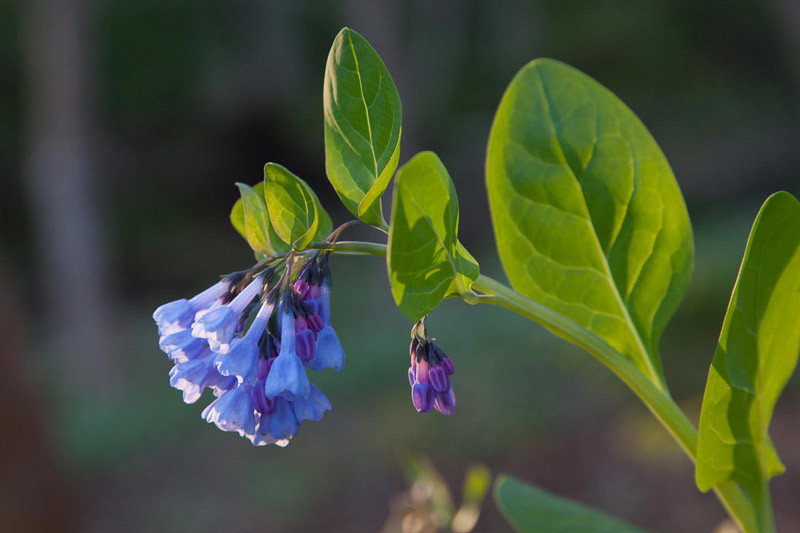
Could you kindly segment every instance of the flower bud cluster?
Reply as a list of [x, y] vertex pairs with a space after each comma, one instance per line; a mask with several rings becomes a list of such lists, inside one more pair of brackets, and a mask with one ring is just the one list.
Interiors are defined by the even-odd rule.
[[217, 398], [202, 412], [203, 419], [224, 431], [236, 431], [256, 445], [276, 444], [286, 446], [304, 420], [319, 420], [331, 406], [325, 395], [308, 380], [307, 370], [343, 369], [345, 355], [330, 321], [330, 277], [326, 256], [316, 254], [296, 261], [302, 264], [294, 284], [291, 278], [291, 256], [282, 276], [277, 276], [278, 265], [264, 267], [262, 261], [247, 272], [226, 276], [218, 283], [189, 300], [179, 300], [162, 305], [153, 314], [160, 337], [159, 346], [175, 364], [170, 372], [170, 384], [183, 392], [185, 403], [195, 403], [208, 387]]
[[434, 409], [445, 415], [449, 415], [455, 412], [456, 399], [450, 378], [454, 371], [452, 360], [441, 350], [427, 334], [424, 317], [412, 327], [410, 349], [411, 365], [408, 372], [409, 381], [412, 389], [412, 402], [418, 412], [429, 412]]

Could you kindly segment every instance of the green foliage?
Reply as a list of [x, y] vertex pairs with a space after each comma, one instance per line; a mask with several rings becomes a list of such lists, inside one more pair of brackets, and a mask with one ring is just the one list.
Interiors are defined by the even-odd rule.
[[414, 157], [400, 169], [396, 179], [388, 244], [387, 264], [392, 292], [397, 305], [411, 320], [416, 321], [435, 307], [448, 295], [457, 294], [470, 298], [470, 284], [477, 278], [479, 271], [478, 264], [457, 240], [459, 209], [455, 188], [445, 167], [433, 152], [422, 152]]
[[335, 38], [329, 54], [325, 73], [323, 94], [326, 167], [328, 177], [345, 206], [356, 216], [367, 223], [385, 227], [380, 200], [398, 164], [400, 146], [402, 109], [398, 92], [381, 58], [362, 36], [345, 27]]
[[252, 188], [245, 184], [237, 183], [241, 197], [235, 204], [230, 215], [232, 224], [257, 254], [270, 255], [275, 253], [288, 251], [290, 247], [278, 237], [270, 221], [266, 203], [264, 199], [264, 183], [260, 182]]
[[[699, 445], [694, 427], [672, 399], [663, 378], [658, 340], [686, 292], [694, 260], [693, 236], [683, 198], [663, 153], [636, 115], [608, 90], [575, 69], [550, 59], [533, 60], [516, 75], [502, 98], [489, 137], [486, 168], [489, 202], [500, 259], [515, 291], [479, 273], [478, 263], [458, 240], [459, 208], [455, 186], [440, 159], [432, 152], [420, 152], [397, 172], [389, 227], [384, 221], [380, 201], [398, 165], [402, 109], [397, 91], [380, 57], [361, 36], [345, 27], [334, 40], [326, 66], [324, 90], [326, 170], [345, 207], [364, 222], [388, 230], [388, 244], [343, 242], [324, 248], [386, 256], [391, 291], [400, 310], [415, 322], [450, 296], [505, 306], [588, 350], [610, 368], [642, 399], [697, 464], [697, 482], [702, 491], [712, 488], [744, 531], [772, 531], [767, 480], [784, 469], [767, 433], [775, 402], [794, 370], [800, 349], [800, 205], [789, 193], [777, 193], [766, 202], [754, 224], [708, 378], [700, 424]], [[307, 247], [331, 234], [332, 222], [308, 184], [281, 166], [267, 163], [264, 182], [252, 187], [239, 183], [241, 198], [231, 211], [231, 222], [260, 257]], [[641, 531], [614, 519], [505, 476], [495, 484], [495, 499], [517, 531]], [[437, 524], [449, 524], [453, 532], [473, 529], [492, 476], [484, 466], [471, 469], [464, 484], [464, 504], [456, 511], [450, 492], [430, 463], [411, 456], [405, 465], [413, 484], [427, 487]]]
[[[231, 223], [240, 235], [245, 238], [257, 255], [271, 255], [288, 252], [295, 242], [300, 249], [313, 240], [321, 241], [325, 239], [333, 229], [330, 217], [322, 207], [316, 195], [304, 181], [297, 177], [280, 165], [270, 163], [265, 166], [265, 180], [252, 187], [238, 182], [241, 197], [233, 206], [230, 216]], [[281, 230], [279, 235], [273, 219]], [[275, 213], [270, 212], [270, 202]]]
[[592, 509], [566, 499], [561, 498], [508, 476], [500, 475], [495, 483], [494, 492], [495, 501], [505, 517], [519, 533], [549, 532], [553, 533], [570, 532], [605, 533], [643, 533], [643, 530], [630, 525]]
[[264, 194], [271, 222], [277, 234], [284, 242], [302, 249], [315, 239], [323, 238], [331, 232], [332, 226], [330, 217], [322, 207], [315, 193], [304, 181], [280, 165], [268, 162], [264, 170], [265, 176], [264, 181], [265, 185]]
[[784, 470], [767, 432], [775, 403], [795, 368], [800, 350], [800, 204], [791, 194], [780, 192], [771, 196], [763, 205], [752, 228], [709, 373], [701, 413], [697, 457], [696, 480], [699, 488], [704, 491], [727, 481], [739, 482], [757, 506], [761, 505], [762, 492], [768, 479]]
[[634, 363], [657, 387], [665, 388], [658, 348], [659, 337], [685, 294], [693, 264], [693, 244], [690, 224], [683, 198], [664, 155], [639, 119], [612, 93], [581, 72], [554, 60], [540, 59], [530, 63], [517, 74], [503, 96], [491, 130], [487, 154], [487, 187], [500, 259], [514, 289], [590, 330]]

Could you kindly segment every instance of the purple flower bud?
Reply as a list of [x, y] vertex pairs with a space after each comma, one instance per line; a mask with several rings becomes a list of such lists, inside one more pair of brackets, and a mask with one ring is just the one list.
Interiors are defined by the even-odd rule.
[[309, 329], [298, 332], [295, 336], [296, 350], [297, 354], [304, 364], [309, 362], [314, 356], [316, 352], [316, 344], [313, 332]]
[[438, 365], [430, 367], [428, 374], [430, 379], [430, 381], [436, 392], [445, 392], [451, 388], [450, 381], [443, 367]]
[[409, 347], [411, 365], [408, 371], [408, 375], [412, 390], [412, 400], [416, 409], [421, 412], [428, 412], [435, 407], [437, 411], [446, 415], [454, 413], [455, 409], [455, 396], [449, 376], [453, 374], [453, 364], [451, 359], [440, 349], [435, 345], [432, 339], [427, 336], [424, 319], [412, 327], [412, 340]]
[[258, 380], [252, 389], [251, 397], [254, 407], [254, 409], [260, 413], [266, 413], [271, 412], [274, 408], [274, 402], [266, 397], [264, 390], [264, 380]]
[[442, 354], [442, 362], [441, 364], [445, 371], [448, 376], [454, 374], [454, 368], [452, 360], [446, 355]]
[[449, 415], [455, 413], [456, 399], [452, 386], [447, 392], [437, 392], [435, 399], [434, 406], [437, 411], [445, 415]]
[[319, 333], [323, 329], [324, 325], [323, 321], [320, 315], [316, 312], [308, 315], [306, 318], [307, 327], [314, 333]]
[[428, 412], [433, 408], [434, 400], [434, 391], [432, 387], [429, 383], [421, 383], [418, 381], [412, 385], [412, 401], [414, 406], [418, 412]]
[[429, 383], [429, 362], [423, 359], [417, 362], [416, 367], [416, 382], [421, 383]]

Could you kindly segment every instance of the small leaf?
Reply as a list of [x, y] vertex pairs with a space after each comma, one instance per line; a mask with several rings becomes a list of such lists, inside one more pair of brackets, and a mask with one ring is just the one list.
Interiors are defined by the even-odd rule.
[[767, 432], [775, 404], [796, 366], [800, 349], [800, 204], [791, 194], [780, 192], [771, 196], [763, 205], [752, 228], [709, 373], [701, 411], [697, 456], [696, 479], [699, 488], [704, 492], [728, 480], [740, 483], [757, 506], [761, 504], [760, 492], [770, 478], [784, 470]]
[[502, 513], [518, 533], [530, 533], [547, 532], [551, 533], [572, 532], [601, 533], [643, 533], [643, 530], [580, 504], [554, 495], [505, 475], [500, 475], [496, 481], [494, 492], [495, 500]]
[[395, 184], [392, 215], [389, 235], [387, 263], [393, 296], [399, 308], [411, 319], [415, 321], [437, 306], [446, 295], [455, 294], [467, 297], [471, 295], [470, 284], [478, 277], [479, 265], [457, 240], [459, 214], [458, 201], [453, 183], [443, 164], [433, 152], [422, 152], [415, 156], [399, 170]]
[[685, 294], [693, 265], [693, 241], [686, 207], [669, 165], [653, 138], [634, 114], [615, 95], [584, 74], [555, 60], [538, 59], [525, 66], [515, 77], [504, 94], [492, 126], [487, 153], [487, 186], [498, 251], [513, 289], [584, 326], [629, 359], [657, 386], [665, 388], [658, 346], [662, 332]]
[[264, 186], [262, 182], [252, 188], [242, 183], [237, 183], [241, 197], [234, 205], [231, 214], [231, 222], [237, 230], [248, 242], [251, 247], [257, 254], [266, 255], [272, 255], [276, 252], [286, 251], [284, 243], [280, 240], [272, 227], [268, 214], [267, 207], [263, 197]]
[[398, 92], [390, 75], [379, 55], [362, 36], [345, 27], [335, 38], [328, 57], [325, 74], [323, 97], [324, 102], [326, 166], [328, 178], [344, 204], [354, 215], [367, 223], [385, 227], [381, 209], [380, 199], [398, 165], [401, 133], [401, 104]]
[[282, 166], [269, 162], [265, 167], [265, 186], [264, 193], [271, 223], [278, 236], [286, 243], [301, 249], [306, 246], [326, 230], [330, 233], [331, 223], [330, 218], [322, 207], [315, 193], [305, 182]]

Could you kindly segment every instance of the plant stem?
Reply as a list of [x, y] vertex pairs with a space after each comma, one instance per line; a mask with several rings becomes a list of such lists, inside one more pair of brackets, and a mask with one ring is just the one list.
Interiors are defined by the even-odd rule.
[[[643, 402], [668, 431], [691, 461], [695, 461], [698, 435], [697, 430], [667, 392], [661, 390], [641, 373], [633, 363], [593, 333], [570, 319], [520, 294], [492, 278], [481, 274], [472, 284], [472, 288], [482, 293], [477, 302], [499, 305], [543, 325], [557, 335], [583, 348], [595, 356], [622, 380]], [[729, 514], [738, 524], [745, 533], [765, 532], [774, 531], [774, 524], [771, 528], [771, 506], [767, 506], [770, 517], [761, 516], [757, 518], [752, 505], [738, 485], [728, 482], [713, 488], [716, 495]], [[385, 257], [387, 252], [387, 245], [355, 241], [345, 241], [337, 243], [312, 243], [310, 247], [335, 251]], [[769, 500], [768, 487], [764, 497]]]
[[[471, 287], [488, 295], [480, 297], [480, 301], [505, 307], [525, 317], [542, 324], [558, 335], [580, 346], [594, 355], [627, 384], [676, 440], [686, 455], [694, 462], [697, 445], [697, 430], [670, 396], [660, 390], [641, 373], [631, 362], [602, 340], [575, 322], [523, 296], [488, 276], [480, 275]], [[759, 530], [752, 506], [738, 486], [729, 482], [714, 488], [715, 493], [732, 518], [736, 521], [745, 533], [755, 532]]]

